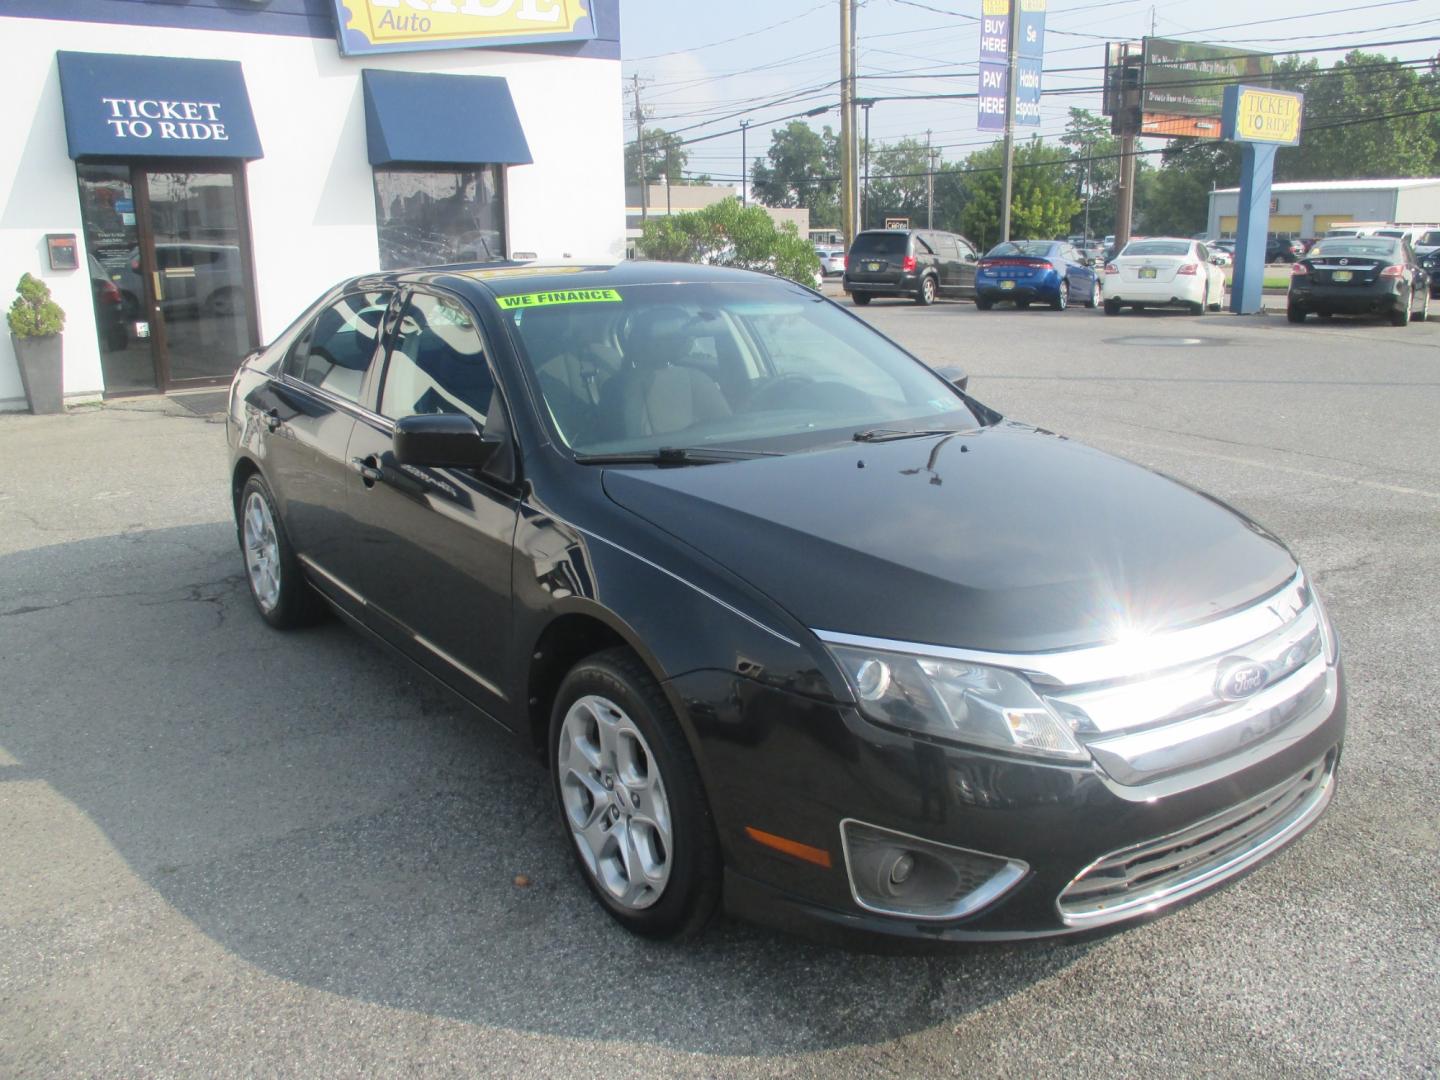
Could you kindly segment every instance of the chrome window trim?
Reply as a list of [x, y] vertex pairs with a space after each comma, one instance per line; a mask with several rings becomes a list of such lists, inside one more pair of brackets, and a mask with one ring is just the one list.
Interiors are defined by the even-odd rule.
[[1298, 570], [1285, 585], [1240, 610], [1203, 623], [1155, 635], [1146, 640], [1142, 649], [1127, 643], [1110, 643], [1060, 651], [1025, 653], [990, 651], [880, 638], [821, 629], [811, 629], [821, 642], [982, 664], [1021, 672], [1041, 687], [1076, 686], [1099, 682], [1135, 678], [1165, 669], [1222, 655], [1245, 645], [1289, 623], [1308, 605], [1310, 592], [1302, 571]]

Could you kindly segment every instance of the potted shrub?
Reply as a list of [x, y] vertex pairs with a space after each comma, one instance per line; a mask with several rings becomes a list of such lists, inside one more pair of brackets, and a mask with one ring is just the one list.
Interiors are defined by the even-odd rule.
[[18, 296], [8, 311], [8, 321], [22, 382], [31, 412], [35, 414], [63, 413], [62, 346], [61, 333], [66, 315], [55, 301], [45, 283], [25, 272], [17, 287]]

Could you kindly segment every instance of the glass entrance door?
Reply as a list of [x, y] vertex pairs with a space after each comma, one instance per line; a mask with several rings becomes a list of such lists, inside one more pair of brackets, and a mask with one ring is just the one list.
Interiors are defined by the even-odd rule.
[[238, 169], [174, 165], [158, 168], [128, 164], [80, 163], [77, 168], [106, 393], [112, 395], [222, 383], [232, 375], [239, 362], [258, 340], [244, 209], [243, 178]]
[[229, 171], [178, 171], [141, 169], [138, 181], [145, 207], [151, 307], [151, 336], [162, 383], [168, 388], [228, 379], [255, 341], [251, 279], [237, 173]]

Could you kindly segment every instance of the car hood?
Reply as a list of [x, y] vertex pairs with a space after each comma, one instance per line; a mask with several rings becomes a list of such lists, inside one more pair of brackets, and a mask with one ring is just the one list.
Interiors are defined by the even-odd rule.
[[1295, 561], [1279, 541], [1228, 506], [1165, 477], [1042, 430], [1007, 422], [981, 431], [879, 443], [714, 465], [651, 469], [607, 469], [602, 481], [611, 500], [722, 564], [812, 629], [985, 650], [1029, 652], [1096, 643], [1199, 621], [1236, 608], [1283, 585], [1296, 571]]

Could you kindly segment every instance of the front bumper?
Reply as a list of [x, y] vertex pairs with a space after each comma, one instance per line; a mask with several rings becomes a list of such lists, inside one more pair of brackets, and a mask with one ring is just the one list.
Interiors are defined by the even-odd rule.
[[[998, 941], [1090, 933], [1143, 920], [1190, 901], [1249, 871], [1306, 829], [1324, 809], [1343, 738], [1346, 712], [1343, 674], [1338, 667], [1321, 715], [1298, 736], [1281, 731], [1265, 743], [1266, 755], [1214, 780], [1160, 797], [1132, 799], [1096, 765], [1072, 766], [1020, 759], [904, 735], [869, 723], [852, 708], [810, 699], [719, 672], [697, 672], [672, 682], [695, 738], [726, 860], [725, 896], [728, 909], [751, 920], [834, 940], [876, 939], [918, 943]], [[1178, 879], [1155, 901], [1127, 906], [1114, 917], [1080, 917], [1061, 909], [1061, 895], [1086, 870], [1131, 850], [1195, 828], [1299, 777], [1320, 762], [1328, 772], [1323, 794], [1272, 838], [1259, 838], [1220, 869], [1200, 868], [1198, 880]], [[937, 921], [879, 914], [861, 908], [852, 893], [840, 831], [845, 819], [1027, 864], [1025, 876], [991, 904], [964, 918]], [[828, 867], [794, 858], [750, 840], [746, 827], [789, 838], [827, 854]]]

